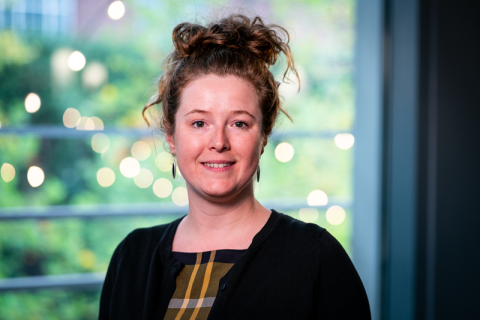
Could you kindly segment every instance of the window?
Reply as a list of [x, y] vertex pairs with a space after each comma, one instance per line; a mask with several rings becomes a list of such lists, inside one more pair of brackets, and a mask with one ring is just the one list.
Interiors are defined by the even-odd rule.
[[[198, 0], [181, 8], [176, 1], [126, 3], [126, 14], [116, 21], [108, 17], [108, 3], [102, 6], [90, 1], [68, 2], [78, 29], [61, 28], [64, 14], [48, 2], [40, 9], [31, 1], [17, 1], [13, 8], [1, 7], [0, 49], [8, 54], [0, 58], [0, 161], [2, 177], [0, 181], [0, 311], [1, 318], [52, 317], [61, 319], [96, 318], [100, 284], [115, 246], [134, 228], [169, 222], [188, 212], [184, 179], [171, 177], [171, 158], [161, 135], [146, 127], [139, 113], [153, 91], [154, 79], [161, 73], [161, 61], [171, 48], [170, 32], [177, 23], [205, 15], [213, 8], [230, 5], [234, 2]], [[267, 22], [279, 23], [290, 31], [292, 48], [302, 81], [302, 89], [298, 94], [295, 83], [282, 85], [280, 89], [294, 123], [284, 117], [280, 119], [261, 159], [261, 181], [256, 186], [256, 196], [268, 207], [325, 227], [350, 251], [352, 204], [354, 93], [352, 76], [354, 31], [354, 2], [349, 0], [331, 1], [259, 1], [254, 3], [244, 0], [240, 5], [264, 17]], [[16, 27], [33, 12], [39, 16], [27, 27]], [[280, 67], [273, 70], [280, 80]], [[46, 27], [50, 33], [38, 36]], [[59, 21], [45, 23], [53, 16]]]

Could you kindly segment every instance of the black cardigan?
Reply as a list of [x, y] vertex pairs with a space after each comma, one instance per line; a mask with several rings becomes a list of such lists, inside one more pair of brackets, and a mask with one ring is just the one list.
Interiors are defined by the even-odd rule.
[[[305, 223], [273, 210], [270, 218], [260, 232], [256, 235], [247, 251], [220, 281], [218, 293], [208, 319], [277, 319], [371, 319], [368, 300], [362, 283], [350, 259], [338, 241], [324, 229], [316, 225]], [[153, 319], [160, 320], [164, 317], [169, 301], [175, 290], [175, 278], [184, 266], [182, 262], [175, 259], [171, 253], [172, 243], [180, 218], [168, 224], [133, 231], [117, 246], [110, 263], [101, 295], [99, 319]]]

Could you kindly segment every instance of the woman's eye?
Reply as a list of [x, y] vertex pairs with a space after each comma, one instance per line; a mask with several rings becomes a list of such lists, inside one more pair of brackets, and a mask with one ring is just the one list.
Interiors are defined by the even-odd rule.
[[194, 127], [200, 128], [203, 128], [205, 126], [205, 122], [201, 121], [196, 121], [193, 123]]
[[234, 126], [240, 128], [244, 128], [248, 125], [246, 123], [241, 121], [238, 121], [234, 123]]

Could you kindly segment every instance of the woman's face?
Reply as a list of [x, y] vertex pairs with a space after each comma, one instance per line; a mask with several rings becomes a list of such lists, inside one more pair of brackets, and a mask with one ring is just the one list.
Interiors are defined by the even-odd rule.
[[258, 105], [258, 99], [254, 88], [250, 83], [235, 76], [222, 77], [215, 75], [206, 75], [193, 81], [183, 90], [176, 116], [175, 133], [166, 137], [171, 150], [177, 157], [177, 163], [186, 181], [190, 191], [204, 198], [214, 201], [226, 200], [239, 194], [245, 190], [253, 190], [253, 176], [258, 165], [260, 156], [263, 152], [262, 133], [262, 114]]

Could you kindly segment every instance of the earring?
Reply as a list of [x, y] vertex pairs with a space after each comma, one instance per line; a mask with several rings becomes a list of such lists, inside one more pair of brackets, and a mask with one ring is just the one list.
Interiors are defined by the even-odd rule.
[[173, 158], [172, 171], [173, 179], [175, 179], [176, 175], [176, 164], [175, 157]]
[[257, 169], [256, 173], [257, 171], [257, 184], [259, 182], [260, 178], [260, 168], [258, 165]]

